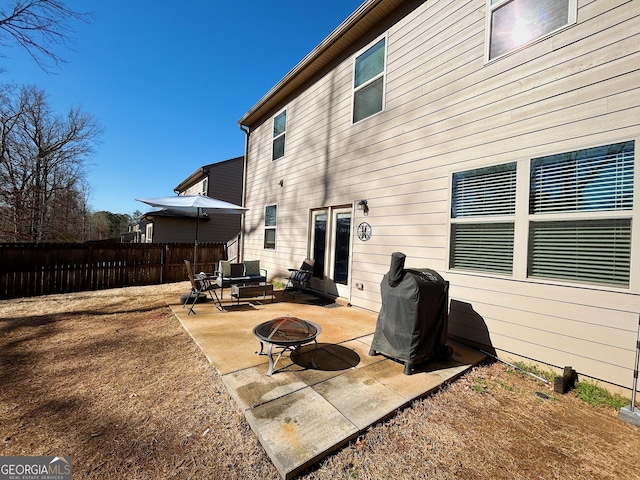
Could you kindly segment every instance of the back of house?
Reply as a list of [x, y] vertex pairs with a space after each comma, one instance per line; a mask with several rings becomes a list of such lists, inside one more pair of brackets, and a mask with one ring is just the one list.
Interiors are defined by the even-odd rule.
[[631, 387], [640, 309], [640, 198], [635, 150], [640, 130], [640, 2], [596, 0], [500, 0], [430, 1], [367, 0], [247, 112], [239, 122], [247, 132], [245, 191], [244, 258], [257, 258], [276, 277], [285, 277], [287, 268], [296, 267], [307, 257], [315, 259], [312, 287], [322, 292], [344, 298], [353, 305], [374, 311], [380, 310], [380, 283], [394, 251], [405, 253], [407, 267], [432, 268], [450, 282], [449, 335], [468, 344], [561, 367], [573, 366], [580, 374], [626, 388]]

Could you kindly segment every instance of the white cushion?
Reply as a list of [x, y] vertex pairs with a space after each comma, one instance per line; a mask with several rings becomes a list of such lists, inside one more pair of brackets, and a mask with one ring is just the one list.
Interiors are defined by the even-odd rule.
[[224, 278], [226, 278], [230, 277], [231, 271], [231, 262], [222, 260], [220, 260], [219, 265], [220, 276]]

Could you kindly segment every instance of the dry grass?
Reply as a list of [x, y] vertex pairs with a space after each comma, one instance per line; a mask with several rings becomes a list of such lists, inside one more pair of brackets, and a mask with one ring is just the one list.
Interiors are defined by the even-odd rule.
[[[3, 455], [72, 455], [74, 478], [131, 479], [280, 478], [215, 371], [166, 307], [165, 298], [186, 291], [186, 283], [156, 287], [131, 288], [14, 300], [0, 302], [0, 431]], [[617, 420], [616, 411], [588, 406], [571, 394], [560, 397], [532, 378], [509, 372], [502, 364], [482, 365], [433, 396], [417, 402], [384, 423], [376, 425], [358, 439], [301, 476], [310, 479], [356, 478], [361, 479], [490, 479], [603, 479], [638, 478], [640, 459], [640, 429]], [[549, 398], [542, 398], [535, 393], [544, 392]]]

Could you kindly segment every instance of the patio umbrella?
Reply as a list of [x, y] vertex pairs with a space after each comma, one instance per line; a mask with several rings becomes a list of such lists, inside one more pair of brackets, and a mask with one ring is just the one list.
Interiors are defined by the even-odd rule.
[[202, 195], [184, 195], [180, 196], [171, 196], [154, 198], [136, 199], [136, 200], [147, 204], [151, 206], [156, 207], [186, 211], [196, 211], [196, 225], [194, 251], [194, 271], [197, 266], [197, 253], [198, 239], [199, 219], [203, 210], [208, 213], [223, 214], [243, 214], [249, 209], [225, 201]]

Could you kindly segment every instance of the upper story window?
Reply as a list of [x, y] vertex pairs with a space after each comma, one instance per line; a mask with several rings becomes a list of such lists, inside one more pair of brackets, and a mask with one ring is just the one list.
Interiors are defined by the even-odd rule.
[[273, 150], [272, 160], [275, 160], [283, 156], [285, 152], [286, 123], [286, 110], [284, 110], [278, 114], [274, 117], [273, 128]]
[[355, 59], [353, 92], [353, 124], [371, 116], [383, 110], [384, 100], [385, 78], [386, 39], [382, 38]]
[[577, 0], [487, 0], [487, 60], [491, 60], [505, 54], [554, 32], [561, 28], [576, 22], [577, 10]]

